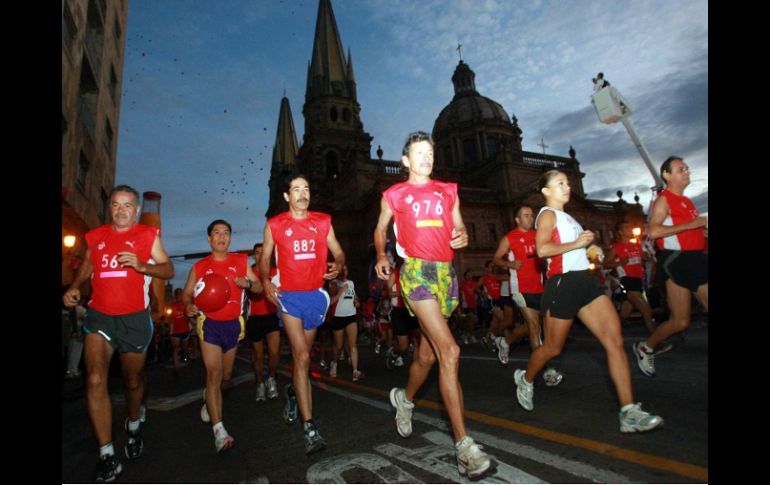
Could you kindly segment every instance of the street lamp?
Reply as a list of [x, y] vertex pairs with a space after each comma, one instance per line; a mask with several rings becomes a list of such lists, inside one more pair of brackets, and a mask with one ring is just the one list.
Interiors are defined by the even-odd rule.
[[64, 236], [63, 240], [63, 244], [65, 248], [66, 248], [68, 252], [75, 246], [77, 239], [78, 238], [74, 235], [69, 234]]

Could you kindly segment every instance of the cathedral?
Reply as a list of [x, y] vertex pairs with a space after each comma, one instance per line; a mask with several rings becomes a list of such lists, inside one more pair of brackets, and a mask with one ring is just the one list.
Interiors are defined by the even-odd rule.
[[[311, 191], [311, 210], [330, 213], [337, 238], [345, 252], [351, 278], [360, 289], [368, 287], [373, 256], [373, 232], [378, 217], [382, 192], [392, 184], [406, 180], [407, 175], [399, 160], [382, 160], [382, 149], [372, 158], [371, 135], [365, 131], [361, 118], [352, 55], [344, 51], [330, 0], [319, 0], [313, 48], [308, 68], [305, 98], [302, 111], [305, 123], [302, 144], [298, 144], [288, 97], [281, 100], [269, 185], [270, 193], [266, 216], [271, 217], [286, 210], [284, 177], [291, 173], [303, 173], [308, 179]], [[516, 116], [510, 116], [499, 103], [480, 94], [475, 88], [475, 74], [469, 65], [460, 60], [451, 77], [455, 95], [437, 116], [432, 131], [435, 147], [434, 177], [440, 180], [457, 182], [463, 217], [469, 234], [469, 246], [456, 252], [454, 263], [458, 276], [468, 269], [475, 275], [482, 274], [485, 261], [491, 259], [500, 239], [515, 225], [513, 212], [523, 202], [537, 212], [544, 203], [536, 185], [543, 171], [557, 168], [568, 174], [573, 196], [565, 209], [584, 227], [597, 233], [597, 243], [606, 246], [612, 242], [615, 223], [625, 220], [643, 228], [644, 216], [640, 203], [626, 203], [619, 192], [619, 201], [611, 202], [587, 199], [583, 188], [581, 166], [571, 146], [567, 157], [524, 151], [521, 146], [522, 134]]]

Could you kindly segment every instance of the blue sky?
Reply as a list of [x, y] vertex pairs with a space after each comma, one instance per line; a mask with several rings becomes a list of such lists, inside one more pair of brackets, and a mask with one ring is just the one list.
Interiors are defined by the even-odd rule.
[[[686, 192], [703, 212], [708, 210], [708, 4], [705, 0], [576, 1], [442, 0], [331, 0], [344, 48], [352, 53], [364, 129], [372, 135], [372, 157], [380, 144], [386, 159], [396, 159], [406, 133], [419, 129], [431, 131], [437, 115], [453, 98], [451, 76], [459, 60], [456, 46], [461, 42], [463, 59], [475, 72], [478, 93], [500, 102], [509, 115], [517, 116], [525, 150], [542, 151], [538, 144], [543, 137], [549, 153], [564, 156], [572, 144], [585, 174], [584, 187], [591, 198], [614, 200], [619, 189], [630, 202], [636, 190], [647, 207], [652, 179], [622, 124], [601, 125], [590, 102], [591, 78], [601, 70], [633, 107], [633, 122], [656, 167], [670, 154], [683, 156], [692, 169], [692, 183]], [[299, 142], [305, 129], [302, 109], [318, 4], [317, 0], [253, 0], [213, 2], [206, 0], [131, 0], [129, 5], [116, 182], [129, 184], [141, 191], [160, 191], [164, 243], [170, 255], [208, 251], [205, 228], [212, 219], [225, 218], [234, 226], [232, 250], [248, 248], [262, 238], [268, 194], [267, 182], [281, 96], [289, 97]], [[177, 260], [176, 287], [183, 284], [191, 263]]]

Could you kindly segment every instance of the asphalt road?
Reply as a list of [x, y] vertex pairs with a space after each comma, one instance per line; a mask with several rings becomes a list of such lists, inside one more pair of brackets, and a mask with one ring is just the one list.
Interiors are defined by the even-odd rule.
[[[300, 424], [286, 425], [281, 417], [283, 397], [256, 403], [249, 345], [240, 346], [231, 388], [224, 393], [224, 424], [236, 441], [233, 449], [217, 455], [210, 426], [202, 423], [199, 416], [204, 378], [200, 361], [193, 361], [175, 377], [167, 363], [149, 365], [148, 411], [143, 433], [145, 444], [143, 456], [129, 462], [122, 453], [125, 437], [122, 427], [126, 412], [119, 373], [110, 377], [115, 443], [123, 461], [122, 483], [441, 483], [468, 482], [458, 475], [448, 420], [442, 410], [435, 368], [416, 400], [413, 436], [403, 440], [396, 432], [388, 394], [391, 387], [406, 385], [407, 367], [386, 370], [383, 357], [375, 355], [371, 345], [361, 347], [363, 381], [352, 383], [350, 366], [341, 364], [338, 378], [331, 378], [314, 363], [312, 369], [314, 420], [329, 446], [324, 451], [306, 457]], [[496, 472], [481, 483], [584, 483], [589, 482], [708, 483], [708, 327], [696, 320], [683, 338], [673, 338], [674, 349], [657, 357], [657, 376], [649, 379], [638, 370], [630, 346], [645, 334], [640, 323], [623, 327], [631, 367], [635, 398], [645, 409], [665, 418], [664, 429], [644, 434], [619, 433], [618, 408], [603, 349], [584, 327], [574, 326], [559, 366], [565, 377], [559, 388], [546, 388], [540, 380], [535, 387], [535, 409], [529, 413], [516, 404], [513, 370], [525, 367], [529, 346], [514, 348], [507, 366], [479, 344], [462, 346], [460, 377], [464, 392], [468, 432], [496, 459]], [[63, 382], [62, 391], [62, 483], [91, 482], [98, 451], [86, 410], [83, 383], [78, 379]], [[280, 390], [291, 372], [291, 356], [283, 346], [278, 381]]]

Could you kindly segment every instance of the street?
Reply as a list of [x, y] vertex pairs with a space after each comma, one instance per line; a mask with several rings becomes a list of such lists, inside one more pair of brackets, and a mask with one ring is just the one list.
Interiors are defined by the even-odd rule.
[[[283, 341], [278, 376], [279, 398], [256, 403], [250, 344], [245, 340], [239, 348], [231, 387], [224, 392], [224, 422], [236, 445], [226, 453], [216, 454], [210, 425], [200, 422], [204, 376], [200, 360], [193, 360], [174, 377], [168, 362], [148, 365], [147, 420], [143, 427], [144, 453], [132, 462], [123, 455], [125, 407], [120, 374], [110, 375], [115, 449], [124, 465], [119, 483], [468, 483], [458, 474], [448, 419], [442, 410], [436, 367], [417, 396], [411, 437], [404, 439], [397, 434], [388, 394], [392, 386], [405, 387], [409, 365], [390, 371], [384, 366], [384, 355], [375, 355], [372, 344], [359, 346], [364, 380], [352, 383], [350, 366], [341, 362], [337, 379], [319, 368], [317, 356], [311, 365], [314, 419], [329, 447], [320, 452], [306, 457], [300, 423], [286, 426], [281, 415], [284, 402], [282, 390], [291, 373], [291, 354]], [[496, 460], [496, 472], [482, 479], [481, 483], [585, 483], [590, 482], [701, 483], [708, 482], [708, 327], [696, 318], [683, 338], [672, 337], [673, 350], [656, 357], [657, 377], [649, 378], [640, 373], [630, 347], [646, 333], [639, 322], [623, 327], [636, 401], [647, 411], [664, 417], [664, 428], [645, 434], [619, 433], [618, 406], [602, 347], [584, 327], [575, 325], [557, 367], [564, 375], [564, 381], [556, 388], [545, 387], [541, 378], [535, 383], [534, 410], [527, 412], [516, 403], [513, 370], [525, 367], [530, 351], [527, 344], [513, 348], [507, 366], [480, 344], [461, 345], [460, 379], [464, 393], [466, 423], [470, 435]], [[98, 449], [88, 417], [82, 378], [63, 382], [62, 479], [64, 483], [91, 482]]]

